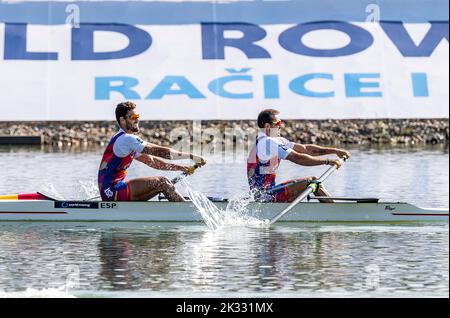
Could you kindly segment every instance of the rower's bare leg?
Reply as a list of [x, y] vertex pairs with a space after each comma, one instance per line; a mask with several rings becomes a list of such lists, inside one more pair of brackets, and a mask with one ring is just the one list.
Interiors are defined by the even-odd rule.
[[133, 179], [129, 181], [131, 189], [131, 201], [147, 201], [162, 192], [167, 199], [172, 202], [178, 202], [185, 201], [182, 195], [178, 193], [173, 184], [167, 178], [163, 177], [145, 177]]
[[[295, 200], [301, 193], [305, 191], [309, 183], [309, 180], [314, 179], [318, 179], [315, 177], [309, 177], [311, 178], [306, 178], [295, 180], [296, 182], [293, 184], [288, 186], [289, 198], [288, 202], [291, 202]], [[319, 189], [316, 193], [315, 196], [319, 197], [323, 197], [330, 196], [329, 192], [326, 189], [322, 184]], [[319, 199], [320, 202], [325, 203], [333, 203], [334, 201], [330, 199], [324, 199]]]
[[[326, 188], [325, 188], [322, 184], [320, 188], [315, 194], [315, 196], [318, 197], [330, 197], [331, 195]], [[335, 201], [331, 199], [319, 199], [318, 198], [319, 202], [326, 203], [332, 203]]]

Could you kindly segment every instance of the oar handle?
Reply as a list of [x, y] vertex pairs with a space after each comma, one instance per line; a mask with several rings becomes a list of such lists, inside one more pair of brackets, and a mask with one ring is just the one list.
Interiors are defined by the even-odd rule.
[[[176, 177], [171, 180], [171, 183], [174, 184], [178, 182], [184, 178], [184, 177], [188, 175], [187, 173], [183, 172], [181, 175]], [[193, 172], [197, 169], [203, 166], [204, 164], [202, 161], [201, 163], [197, 163], [193, 165], [190, 169], [192, 169], [192, 173]]]
[[346, 155], [344, 155], [338, 160], [341, 161], [342, 164], [348, 160], [350, 158]]

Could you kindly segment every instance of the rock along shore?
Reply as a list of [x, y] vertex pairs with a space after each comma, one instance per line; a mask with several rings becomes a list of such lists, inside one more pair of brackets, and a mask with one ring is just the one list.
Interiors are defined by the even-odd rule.
[[[302, 143], [314, 143], [328, 145], [351, 144], [421, 145], [430, 144], [449, 144], [449, 119], [388, 119], [364, 120], [287, 120], [282, 135]], [[104, 121], [88, 122], [66, 122], [0, 122], [0, 136], [43, 136], [43, 143], [47, 145], [60, 146], [70, 146], [105, 145], [116, 131], [118, 126], [115, 122]], [[141, 121], [139, 135], [145, 140], [164, 145], [171, 145], [182, 137], [191, 137], [195, 131], [193, 121]], [[204, 136], [201, 143], [208, 143], [215, 138], [206, 136], [219, 132], [222, 136], [220, 142], [226, 141], [226, 136], [231, 137], [234, 142], [244, 142], [251, 132], [256, 132], [256, 121], [240, 120], [230, 121], [208, 120], [201, 122], [201, 129]]]

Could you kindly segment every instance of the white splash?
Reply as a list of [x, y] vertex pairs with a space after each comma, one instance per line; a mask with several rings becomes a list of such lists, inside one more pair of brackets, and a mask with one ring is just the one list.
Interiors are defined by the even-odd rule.
[[100, 195], [99, 192], [98, 188], [98, 184], [93, 180], [91, 179], [86, 181], [82, 180], [77, 180], [79, 185], [78, 190], [78, 199], [83, 200], [87, 198], [92, 198]]
[[64, 196], [63, 196], [56, 190], [55, 186], [51, 183], [46, 183], [42, 185], [42, 187], [37, 191], [52, 198], [54, 198], [60, 200], [64, 200]]
[[257, 218], [258, 210], [249, 210], [249, 204], [254, 201], [253, 196], [248, 193], [243, 193], [230, 199], [228, 204], [226, 208], [225, 217], [225, 224], [231, 226], [237, 226], [260, 227], [264, 227], [267, 225], [264, 221]]
[[202, 193], [198, 191], [195, 191], [186, 179], [182, 179], [181, 184], [185, 187], [188, 196], [196, 207], [199, 212], [204, 220], [209, 229], [215, 230], [222, 226], [224, 218], [223, 211], [221, 210]]
[[181, 182], [185, 188], [188, 196], [196, 207], [208, 227], [213, 230], [225, 227], [247, 226], [248, 227], [264, 227], [268, 226], [265, 222], [253, 216], [258, 211], [250, 211], [248, 208], [249, 203], [254, 199], [246, 193], [235, 197], [230, 200], [225, 210], [220, 209], [219, 207], [210, 200], [201, 192], [194, 190], [191, 184], [184, 178]]
[[41, 289], [27, 288], [26, 290], [22, 291], [11, 292], [7, 292], [0, 290], [0, 298], [73, 298], [77, 297], [71, 294], [64, 286], [59, 288], [53, 288]]
[[75, 185], [69, 188], [71, 189], [65, 191], [65, 195], [61, 194], [55, 187], [52, 183], [48, 182], [42, 185], [38, 191], [39, 192], [52, 198], [63, 201], [64, 200], [85, 200], [88, 198], [95, 198], [99, 196], [98, 186], [95, 180], [89, 179], [87, 180], [77, 180], [78, 185]]

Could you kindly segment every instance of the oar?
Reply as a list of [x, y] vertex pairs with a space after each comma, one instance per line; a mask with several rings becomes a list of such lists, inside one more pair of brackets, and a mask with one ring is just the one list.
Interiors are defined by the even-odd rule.
[[[312, 193], [317, 191], [318, 184], [322, 183], [325, 179], [329, 177], [336, 169], [337, 171], [337, 167], [333, 165], [333, 166], [329, 168], [326, 172], [321, 175], [319, 179], [313, 180], [313, 182], [309, 184], [305, 191], [298, 197], [287, 207], [273, 218], [269, 221], [269, 220], [264, 221], [268, 224], [271, 225], [277, 221], [277, 220], [290, 211], [299, 203], [306, 198]], [[343, 164], [348, 158], [349, 157], [344, 156], [344, 157], [340, 159], [341, 163]]]
[[[176, 177], [171, 180], [171, 183], [174, 184], [178, 183], [180, 181], [189, 174], [183, 172], [183, 173]], [[195, 164], [190, 168], [194, 171], [200, 167], [204, 165], [202, 164], [198, 163], [200, 164]], [[88, 201], [94, 200], [100, 198], [101, 198], [101, 196], [95, 196], [97, 197], [92, 197], [85, 200]]]

